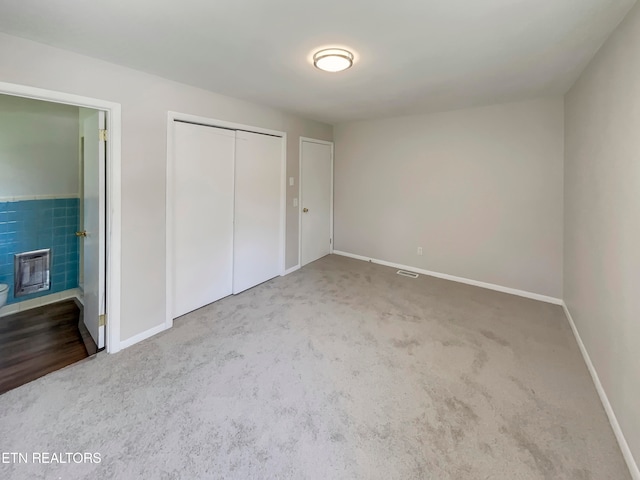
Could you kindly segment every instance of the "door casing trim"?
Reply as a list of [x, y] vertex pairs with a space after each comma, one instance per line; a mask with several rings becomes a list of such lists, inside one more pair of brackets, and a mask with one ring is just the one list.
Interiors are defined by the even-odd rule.
[[9, 95], [100, 110], [107, 112], [106, 127], [108, 131], [106, 163], [106, 199], [107, 205], [106, 226], [106, 277], [105, 281], [107, 322], [106, 327], [106, 349], [108, 353], [115, 353], [121, 350], [120, 334], [121, 328], [121, 254], [122, 250], [121, 207], [122, 198], [121, 179], [121, 137], [122, 133], [121, 114], [121, 104], [113, 102], [62, 92], [23, 85], [0, 82], [0, 94]]

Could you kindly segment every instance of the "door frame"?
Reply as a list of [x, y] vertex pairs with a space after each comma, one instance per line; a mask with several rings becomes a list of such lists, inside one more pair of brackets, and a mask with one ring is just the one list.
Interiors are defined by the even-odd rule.
[[118, 103], [51, 90], [16, 84], [0, 82], [0, 94], [9, 95], [100, 110], [107, 112], [106, 127], [108, 132], [106, 162], [106, 187], [105, 192], [107, 209], [105, 223], [106, 232], [99, 232], [104, 233], [106, 253], [105, 267], [106, 312], [107, 316], [106, 329], [106, 352], [115, 353], [121, 350], [120, 334], [121, 322], [121, 244], [122, 237], [121, 220], [121, 203], [122, 199], [121, 180], [121, 105]]
[[165, 257], [166, 263], [166, 312], [164, 329], [173, 327], [173, 281], [172, 277], [173, 267], [173, 236], [171, 227], [173, 219], [173, 184], [171, 180], [173, 176], [173, 164], [174, 122], [179, 121], [218, 128], [243, 131], [280, 137], [282, 144], [281, 170], [280, 227], [280, 250], [279, 254], [280, 274], [284, 274], [286, 255], [286, 174], [287, 132], [280, 131], [231, 122], [223, 120], [172, 111], [167, 113], [167, 137], [166, 184], [165, 206], [166, 210], [166, 227], [165, 231], [166, 239]]
[[303, 150], [302, 146], [303, 142], [313, 143], [331, 146], [331, 178], [330, 213], [330, 236], [331, 242], [329, 251], [331, 255], [334, 250], [334, 142], [322, 140], [301, 136], [299, 140], [299, 164], [298, 215], [299, 219], [298, 232], [299, 241], [298, 250], [298, 268], [302, 268], [302, 227], [303, 173]]

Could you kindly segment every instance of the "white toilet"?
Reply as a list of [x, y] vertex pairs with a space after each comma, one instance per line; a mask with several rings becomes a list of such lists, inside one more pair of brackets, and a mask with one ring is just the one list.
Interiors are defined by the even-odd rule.
[[9, 286], [6, 284], [0, 284], [0, 308], [2, 308], [6, 303], [8, 295], [9, 290]]

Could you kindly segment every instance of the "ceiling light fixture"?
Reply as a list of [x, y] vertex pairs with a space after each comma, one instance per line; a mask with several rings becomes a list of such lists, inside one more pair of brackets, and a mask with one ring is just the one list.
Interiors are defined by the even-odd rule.
[[346, 50], [337, 48], [332, 48], [328, 49], [324, 49], [317, 52], [313, 55], [313, 64], [319, 69], [329, 72], [339, 72], [348, 69], [353, 65], [354, 55], [350, 52]]

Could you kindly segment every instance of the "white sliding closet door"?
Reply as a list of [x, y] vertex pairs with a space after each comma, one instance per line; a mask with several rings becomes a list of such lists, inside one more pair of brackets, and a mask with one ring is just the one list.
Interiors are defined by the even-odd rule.
[[173, 317], [178, 317], [224, 297], [232, 293], [234, 172], [235, 131], [179, 122], [175, 122], [175, 128], [173, 166], [168, 181], [173, 181], [173, 223], [168, 227], [173, 229]]
[[236, 136], [235, 204], [234, 254], [233, 281], [233, 294], [238, 293], [279, 275], [281, 268], [282, 238], [281, 195], [283, 178], [282, 165], [282, 138], [266, 135], [237, 131]]

